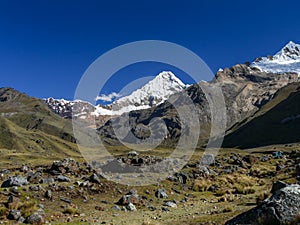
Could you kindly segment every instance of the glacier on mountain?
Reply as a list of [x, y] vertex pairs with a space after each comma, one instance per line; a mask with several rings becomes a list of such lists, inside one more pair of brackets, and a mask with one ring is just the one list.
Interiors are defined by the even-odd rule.
[[300, 45], [291, 41], [286, 45], [278, 52], [273, 56], [270, 56], [258, 58], [249, 66], [254, 67], [255, 67], [262, 71], [274, 73], [294, 72], [299, 74], [298, 75], [300, 76]]

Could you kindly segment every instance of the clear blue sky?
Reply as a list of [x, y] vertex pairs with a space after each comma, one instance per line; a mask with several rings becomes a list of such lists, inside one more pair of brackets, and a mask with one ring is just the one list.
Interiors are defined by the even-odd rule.
[[[287, 0], [283, 1], [254, 0], [250, 1], [236, 0], [221, 0], [169, 1], [165, 0], [107, 1], [78, 0], [74, 1], [59, 0], [0, 0], [0, 86], [10, 86], [35, 97], [52, 97], [72, 99], [77, 84], [80, 78], [89, 65], [100, 55], [113, 48], [125, 43], [139, 40], [150, 39], [165, 40], [185, 46], [199, 55], [210, 67], [215, 73], [219, 67], [227, 67], [255, 59], [256, 57], [274, 53], [289, 41], [300, 42], [300, 18], [299, 14], [300, 2]], [[138, 67], [134, 73], [144, 75], [152, 75], [162, 68], [158, 66], [151, 68]], [[106, 91], [118, 91], [112, 84]], [[136, 76], [132, 72], [129, 76]], [[122, 86], [122, 81], [117, 85]]]

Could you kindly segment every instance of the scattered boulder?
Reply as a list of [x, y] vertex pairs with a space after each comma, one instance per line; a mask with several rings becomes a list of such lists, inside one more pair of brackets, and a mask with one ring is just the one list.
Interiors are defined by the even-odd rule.
[[198, 172], [199, 172], [201, 177], [208, 177], [210, 175], [210, 171], [207, 166], [202, 165], [198, 165]]
[[277, 172], [280, 171], [286, 167], [282, 164], [278, 164], [277, 166], [276, 164], [276, 170]]
[[168, 198], [168, 196], [165, 190], [166, 189], [159, 189], [155, 192], [155, 196], [158, 198]]
[[2, 183], [1, 187], [4, 188], [16, 186], [19, 186], [20, 187], [24, 185], [28, 185], [29, 183], [26, 178], [18, 176], [13, 176], [15, 177], [11, 177], [7, 179], [7, 180]]
[[89, 177], [89, 181], [93, 183], [100, 184], [101, 184], [100, 178], [99, 178], [97, 174], [93, 173], [95, 174], [93, 174]]
[[79, 167], [78, 163], [73, 159], [71, 158], [67, 158], [60, 161], [54, 161], [50, 169], [50, 173], [54, 175], [68, 173], [70, 173], [78, 171]]
[[27, 178], [28, 181], [33, 184], [37, 184], [41, 182], [40, 181], [42, 180], [42, 174], [41, 172], [37, 172], [33, 173], [31, 171]]
[[167, 209], [169, 208], [163, 207], [160, 209], [164, 212], [167, 212], [171, 210]]
[[38, 191], [43, 190], [43, 187], [40, 185], [36, 185], [38, 186], [31, 186], [28, 188], [32, 191]]
[[71, 204], [72, 204], [72, 200], [62, 197], [61, 196], [60, 200], [66, 203]]
[[36, 225], [40, 225], [45, 223], [45, 216], [43, 212], [43, 210], [39, 210], [41, 211], [38, 211], [34, 213], [27, 218], [27, 222], [30, 224]]
[[53, 179], [55, 178], [49, 177], [45, 178], [44, 177], [41, 181], [41, 183], [47, 184], [54, 183], [55, 180]]
[[229, 174], [232, 173], [237, 172], [239, 169], [240, 168], [236, 165], [227, 165], [229, 166], [224, 166], [222, 172], [225, 173]]
[[29, 169], [27, 165], [22, 165], [21, 169], [20, 167], [20, 172], [22, 172], [26, 173], [30, 170]]
[[112, 159], [114, 160], [107, 161], [105, 165], [101, 166], [101, 169], [103, 173], [140, 173], [142, 172], [140, 168], [132, 166], [128, 164], [124, 163], [122, 159]]
[[127, 210], [132, 211], [136, 211], [137, 210], [134, 204], [130, 203], [126, 206], [126, 208]]
[[180, 183], [185, 184], [187, 183], [188, 175], [186, 173], [182, 172], [178, 173], [176, 173], [175, 176], [179, 181]]
[[[241, 214], [234, 218], [226, 222], [226, 225], [244, 224], [248, 224], [252, 225], [257, 224], [292, 224], [297, 216], [300, 210], [300, 185], [295, 184], [293, 185], [287, 185], [281, 189], [277, 190], [274, 187], [274, 193], [271, 197], [267, 199], [260, 205], [246, 212]], [[280, 188], [278, 183], [278, 187]]]
[[57, 178], [57, 181], [62, 182], [70, 182], [71, 181], [70, 178], [67, 177], [62, 175], [58, 175], [60, 176], [57, 176], [56, 180]]
[[17, 220], [21, 217], [21, 213], [20, 210], [10, 210], [7, 216], [7, 219], [12, 220]]
[[128, 157], [135, 157], [139, 155], [136, 151], [132, 151], [128, 152]]
[[260, 159], [261, 162], [266, 162], [270, 160], [270, 157], [267, 155], [263, 155], [265, 156], [261, 156]]
[[212, 154], [204, 154], [202, 158], [201, 164], [203, 165], [210, 166], [208, 165], [213, 165], [215, 162], [215, 156]]
[[118, 202], [119, 205], [128, 205], [130, 203], [135, 204], [139, 204], [140, 202], [140, 200], [139, 195], [138, 195], [136, 190], [134, 189], [133, 189], [129, 191], [126, 195], [122, 196]]
[[164, 207], [165, 206], [173, 208], [177, 208], [177, 204], [173, 202], [169, 201], [168, 201], [164, 203]]
[[17, 186], [14, 186], [9, 189], [11, 193], [15, 195], [19, 195], [20, 194], [19, 190]]
[[111, 208], [116, 211], [120, 211], [122, 209], [118, 206], [116, 205]]
[[52, 191], [51, 190], [47, 190], [45, 193], [45, 198], [50, 199], [52, 199]]

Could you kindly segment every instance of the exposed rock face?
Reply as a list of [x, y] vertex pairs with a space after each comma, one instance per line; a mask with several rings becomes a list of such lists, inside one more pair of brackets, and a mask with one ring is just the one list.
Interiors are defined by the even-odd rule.
[[242, 120], [246, 117], [252, 114], [269, 101], [279, 89], [285, 86], [298, 80], [298, 75], [295, 73], [287, 73], [279, 74], [267, 73], [258, 71], [254, 68], [249, 67], [243, 64], [239, 64], [229, 69], [230, 68], [226, 68], [216, 74], [215, 82], [219, 83], [221, 84], [227, 107], [228, 123], [228, 127], [232, 126], [233, 124]]
[[298, 214], [300, 210], [300, 185], [289, 185], [285, 187], [274, 192], [274, 193], [271, 197], [267, 199], [260, 205], [246, 212], [239, 215], [231, 220], [226, 222], [226, 225], [245, 224], [257, 225], [258, 224], [272, 224], [276, 225], [283, 224], [288, 224], [295, 223], [300, 221], [295, 221]]
[[[259, 71], [258, 69], [252, 68], [245, 64], [239, 64], [231, 68], [227, 68], [217, 73], [213, 81], [205, 85], [210, 88], [214, 88], [219, 85], [223, 92], [226, 106], [227, 122], [227, 129], [259, 110], [265, 104], [272, 99], [275, 93], [281, 88], [298, 80], [298, 75], [294, 73], [273, 74]], [[150, 121], [154, 118], [158, 117], [164, 120], [167, 127], [167, 134], [165, 137], [165, 144], [175, 144], [179, 138], [181, 133], [181, 121], [175, 108], [169, 102], [165, 102], [151, 109], [129, 112], [129, 122], [132, 128], [133, 134], [140, 139], [146, 138], [150, 135], [144, 131], [147, 126], [150, 130]], [[205, 143], [210, 134], [210, 128], [211, 114], [210, 107], [206, 98], [205, 94], [198, 85], [193, 85], [186, 89], [186, 93], [192, 100], [199, 114], [201, 130], [200, 137], [200, 142]], [[112, 139], [116, 139], [112, 127], [112, 121], [108, 121], [99, 131], [100, 135]], [[163, 132], [156, 132], [158, 137], [162, 136]], [[143, 131], [139, 128], [143, 126]], [[123, 141], [127, 141], [126, 136]]]
[[[49, 98], [44, 100], [45, 102], [52, 111], [57, 114], [64, 118], [68, 119], [72, 119], [73, 116], [83, 119], [91, 118], [92, 117], [91, 112], [94, 112], [95, 108], [96, 107], [87, 102], [77, 100], [73, 101], [63, 100], [65, 99], [60, 99], [60, 100], [52, 98]], [[76, 112], [80, 112], [80, 113], [72, 115], [72, 111], [75, 107], [76, 111]]]

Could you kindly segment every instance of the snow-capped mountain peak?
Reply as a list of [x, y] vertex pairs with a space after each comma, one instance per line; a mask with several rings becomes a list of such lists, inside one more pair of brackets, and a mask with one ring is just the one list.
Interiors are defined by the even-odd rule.
[[262, 71], [275, 73], [294, 72], [298, 73], [300, 76], [300, 45], [290, 41], [289, 43], [285, 45], [282, 49], [273, 56], [262, 57], [255, 60], [256, 61], [251, 64], [251, 67], [255, 67], [261, 70]]
[[291, 41], [281, 49], [278, 53], [274, 55], [273, 60], [277, 61], [279, 63], [286, 63], [292, 61], [290, 62], [296, 61], [300, 61], [300, 45], [295, 43]]
[[[104, 105], [99, 105], [95, 106], [90, 103], [78, 100], [73, 101], [69, 101], [62, 99], [57, 99], [49, 98], [44, 100], [51, 110], [56, 113], [66, 118], [72, 118], [72, 116], [78, 117], [83, 119], [88, 118], [92, 116], [113, 116], [118, 115], [135, 110], [145, 109], [159, 104], [163, 102], [168, 99], [171, 95], [181, 91], [185, 89], [189, 85], [186, 85], [170, 71], [163, 71], [143, 86], [140, 88], [132, 92], [130, 95], [120, 98], [111, 104], [103, 106]], [[73, 108], [76, 107], [76, 114], [72, 115]]]
[[112, 110], [104, 109], [103, 110], [102, 106], [97, 106], [96, 114], [101, 115], [110, 113], [112, 115], [119, 115], [125, 112], [129, 112], [129, 111], [142, 109], [149, 108], [153, 106], [157, 105], [165, 101], [171, 95], [175, 93], [179, 92], [183, 90], [187, 87], [184, 83], [171, 72], [169, 71], [164, 71], [159, 73], [156, 77], [140, 88], [132, 92], [130, 95], [120, 98], [108, 106]]

